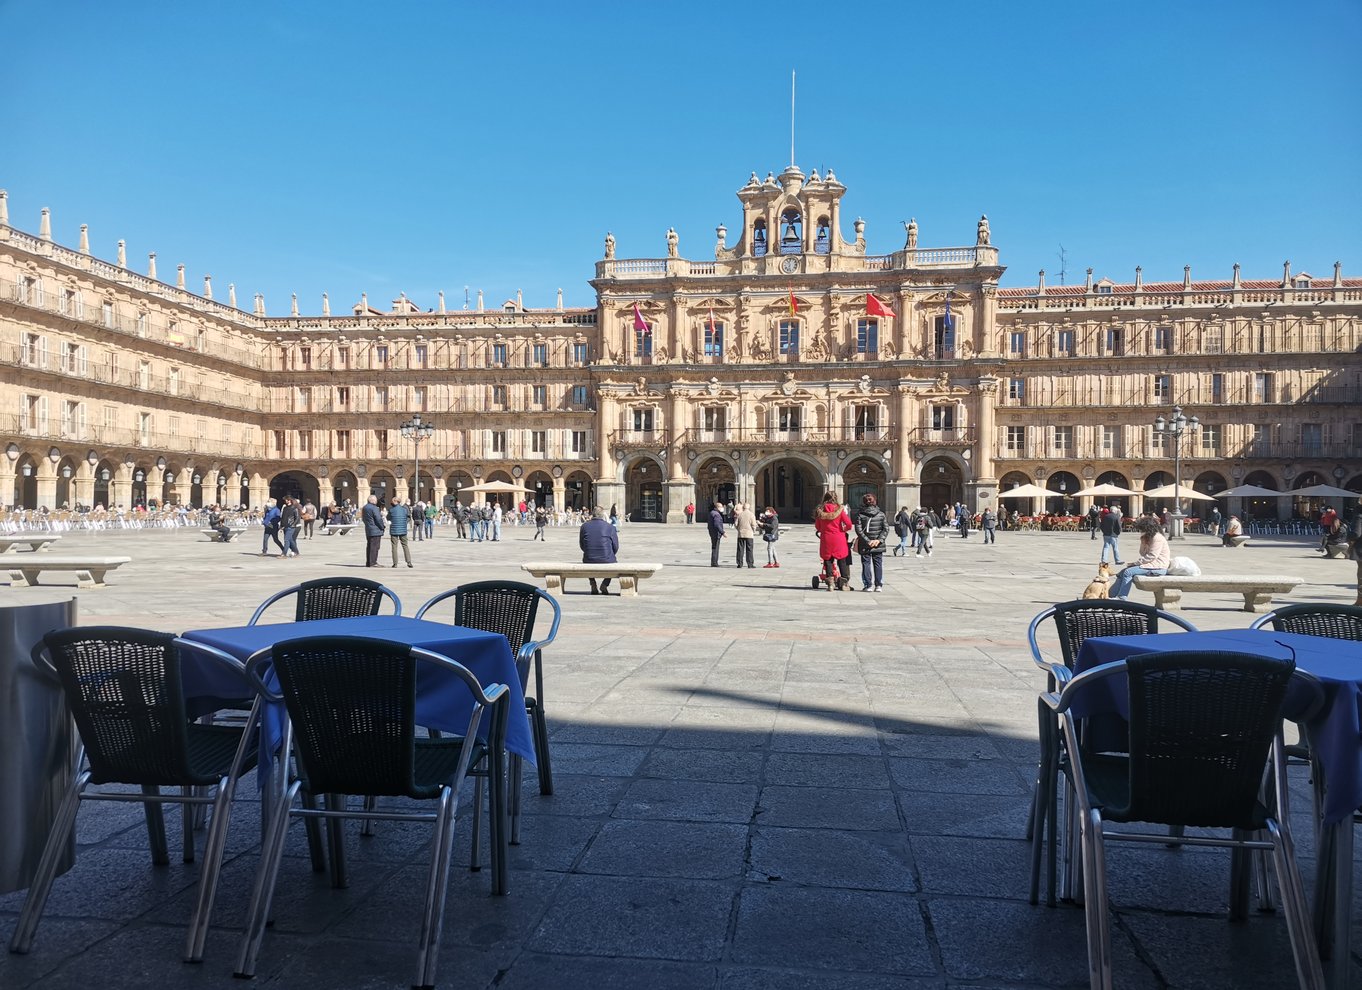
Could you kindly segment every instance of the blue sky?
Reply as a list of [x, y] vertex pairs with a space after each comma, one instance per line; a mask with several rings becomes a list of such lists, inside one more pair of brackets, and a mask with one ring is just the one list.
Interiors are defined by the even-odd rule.
[[798, 71], [796, 158], [803, 169], [833, 167], [845, 186], [844, 232], [862, 215], [871, 254], [902, 247], [902, 219], [917, 217], [923, 247], [972, 243], [978, 214], [987, 212], [1010, 285], [1033, 284], [1040, 267], [1057, 284], [1061, 243], [1072, 283], [1089, 267], [1118, 281], [1180, 279], [1187, 263], [1196, 278], [1228, 278], [1236, 260], [1247, 278], [1279, 277], [1283, 260], [1317, 275], [1362, 273], [1362, 2], [971, 3], [749, 4], [240, 2], [218, 5], [87, 0], [0, 0], [6, 123], [0, 134], [0, 186], [9, 189], [12, 225], [36, 232], [40, 208], [52, 207], [55, 238], [72, 246], [88, 222], [94, 253], [112, 260], [121, 237], [137, 270], [155, 250], [163, 280], [184, 262], [192, 290], [211, 272], [218, 299], [234, 281], [243, 308], [261, 291], [273, 316], [285, 314], [294, 291], [304, 313], [319, 312], [323, 290], [339, 312], [365, 293], [381, 304], [404, 292], [427, 308], [442, 288], [452, 309], [481, 287], [491, 307], [523, 288], [527, 305], [594, 304], [589, 280], [607, 228], [615, 233], [620, 257], [660, 257], [674, 225], [683, 257], [712, 258], [715, 226], [739, 227], [738, 189], [752, 172], [780, 171], [789, 161], [789, 74]]

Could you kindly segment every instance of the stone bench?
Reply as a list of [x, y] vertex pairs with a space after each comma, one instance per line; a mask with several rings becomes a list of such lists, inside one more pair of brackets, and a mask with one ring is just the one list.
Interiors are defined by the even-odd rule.
[[244, 527], [230, 527], [229, 532], [225, 539], [217, 529], [209, 528], [203, 528], [199, 531], [212, 542], [229, 542], [247, 531]]
[[545, 580], [546, 589], [550, 592], [563, 591], [566, 578], [619, 579], [621, 596], [637, 596], [638, 582], [655, 574], [664, 565], [653, 563], [582, 563], [560, 562], [529, 562], [521, 565], [522, 570]]
[[1326, 559], [1344, 559], [1349, 558], [1350, 548], [1347, 543], [1341, 543], [1337, 544], [1325, 544], [1324, 548]]
[[0, 536], [0, 554], [6, 553], [13, 549], [26, 546], [33, 552], [41, 550], [56, 541], [61, 539], [60, 535], [37, 533], [39, 534], [11, 534]]
[[79, 588], [103, 588], [106, 573], [132, 560], [129, 556], [56, 557], [47, 554], [19, 555], [5, 561], [3, 565], [10, 575], [11, 588], [38, 585], [38, 575], [45, 571], [71, 571], [76, 573]]
[[326, 536], [337, 535], [347, 535], [349, 531], [360, 525], [352, 522], [346, 524], [331, 524], [323, 528], [322, 531]]
[[1134, 578], [1134, 587], [1154, 593], [1156, 607], [1170, 611], [1180, 611], [1182, 592], [1231, 592], [1241, 594], [1244, 599], [1244, 612], [1264, 612], [1271, 611], [1273, 594], [1287, 594], [1304, 581], [1299, 577], [1275, 575], [1237, 576], [1209, 576], [1139, 575]]

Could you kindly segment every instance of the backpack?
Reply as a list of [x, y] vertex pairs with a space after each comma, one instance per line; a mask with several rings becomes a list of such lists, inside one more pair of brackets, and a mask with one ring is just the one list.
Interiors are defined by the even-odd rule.
[[916, 518], [915, 528], [917, 532], [925, 532], [928, 527], [926, 516], [920, 515]]

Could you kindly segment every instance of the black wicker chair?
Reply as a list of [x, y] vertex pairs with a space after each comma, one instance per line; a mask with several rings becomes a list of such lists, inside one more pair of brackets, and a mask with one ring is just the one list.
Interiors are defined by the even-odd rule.
[[[1095, 990], [1112, 988], [1111, 945], [1105, 877], [1105, 839], [1165, 844], [1166, 837], [1148, 832], [1110, 832], [1104, 823], [1145, 822], [1179, 828], [1228, 829], [1231, 835], [1183, 837], [1182, 844], [1229, 846], [1243, 851], [1272, 851], [1300, 987], [1323, 988], [1323, 976], [1290, 832], [1281, 707], [1294, 676], [1312, 696], [1316, 708], [1324, 699], [1317, 679], [1295, 669], [1295, 662], [1249, 654], [1197, 651], [1141, 654], [1080, 673], [1046, 700], [1061, 721], [1068, 774], [1078, 812], [1085, 901], [1090, 984]], [[1125, 754], [1091, 751], [1084, 744], [1071, 706], [1093, 682], [1123, 675], [1128, 684], [1129, 732]], [[1231, 859], [1231, 917], [1241, 916], [1246, 894], [1244, 860]], [[1264, 789], [1264, 772], [1270, 761], [1271, 774]]]
[[[246, 725], [201, 724], [190, 717], [182, 689], [182, 651], [190, 650], [241, 675], [243, 693], [249, 693], [242, 663], [213, 647], [178, 640], [171, 634], [125, 627], [95, 626], [49, 632], [44, 636], [42, 652], [48, 668], [59, 679], [80, 738], [77, 773], [60, 806], [10, 944], [11, 952], [28, 953], [83, 799], [144, 803], [154, 864], [169, 864], [161, 804], [176, 803], [183, 805], [185, 863], [194, 859], [191, 807], [211, 804], [213, 809], [185, 954], [186, 961], [201, 961], [228, 830], [231, 805], [239, 777], [256, 765], [254, 707]], [[88, 791], [89, 785], [140, 785], [141, 793]], [[179, 787], [180, 794], [160, 794], [160, 787]], [[216, 798], [207, 792], [216, 786]]]
[[[1033, 619], [1028, 629], [1028, 640], [1033, 660], [1047, 675], [1047, 691], [1054, 692], [1058, 679], [1067, 679], [1066, 674], [1073, 671], [1083, 643], [1087, 638], [1157, 634], [1161, 620], [1186, 631], [1197, 631], [1194, 626], [1181, 617], [1144, 604], [1115, 599], [1081, 599], [1057, 604], [1044, 610]], [[1057, 824], [1060, 747], [1058, 722], [1042, 696], [1038, 701], [1039, 736], [1041, 752], [1036, 786], [1026, 835], [1033, 843], [1029, 899], [1032, 904], [1038, 904], [1042, 848], [1048, 846], [1048, 882], [1047, 903], [1053, 907], [1056, 902]], [[1058, 639], [1062, 668], [1045, 659], [1039, 641], [1040, 629], [1052, 622]], [[1066, 889], [1071, 883], [1071, 878], [1066, 874]]]
[[401, 602], [395, 593], [381, 584], [367, 579], [338, 577], [311, 580], [283, 590], [271, 596], [257, 608], [247, 625], [256, 625], [268, 608], [285, 597], [296, 596], [294, 621], [305, 621], [378, 615], [385, 597], [393, 602], [394, 614], [401, 615]]
[[[292, 816], [324, 820], [335, 833], [344, 819], [428, 821], [435, 827], [420, 941], [417, 987], [433, 987], [454, 837], [459, 791], [471, 765], [484, 758], [488, 748], [475, 738], [483, 712], [507, 691], [501, 684], [482, 687], [472, 673], [447, 656], [388, 641], [357, 637], [313, 637], [284, 641], [251, 657], [246, 669], [258, 692], [270, 703], [282, 702], [289, 715], [283, 750], [287, 753], [291, 736], [297, 771], [279, 785], [264, 844], [235, 975], [252, 977], [264, 934], [283, 851], [288, 822]], [[418, 738], [416, 731], [416, 685], [418, 664], [438, 665], [457, 675], [473, 698], [472, 714], [463, 737]], [[342, 795], [403, 798], [439, 802], [435, 812], [366, 806], [351, 809]], [[303, 791], [328, 795], [326, 808], [293, 807], [294, 799]]]
[[[541, 794], [552, 795], [553, 787], [547, 727], [543, 704], [542, 650], [556, 639], [561, 617], [561, 609], [555, 598], [533, 585], [508, 581], [486, 581], [466, 584], [436, 596], [421, 606], [414, 617], [421, 619], [435, 605], [452, 598], [455, 605], [454, 621], [456, 625], [504, 634], [514, 655], [531, 725]], [[511, 842], [519, 842], [520, 781], [523, 764], [519, 756], [510, 757], [511, 781]], [[547, 602], [553, 613], [552, 624], [544, 640], [532, 640], [538, 608], [541, 601]], [[534, 690], [532, 695], [528, 684], [531, 665], [534, 673]]]
[[1271, 628], [1275, 631], [1362, 642], [1362, 606], [1320, 603], [1303, 603], [1280, 607], [1258, 618], [1249, 627], [1255, 629]]

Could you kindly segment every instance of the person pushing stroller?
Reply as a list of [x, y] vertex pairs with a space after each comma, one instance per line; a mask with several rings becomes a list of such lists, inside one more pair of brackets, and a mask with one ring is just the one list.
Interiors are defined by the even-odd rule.
[[813, 586], [816, 590], [821, 582], [826, 583], [828, 590], [844, 591], [849, 581], [850, 550], [848, 544], [847, 535], [854, 527], [850, 517], [832, 492], [827, 492], [823, 497], [814, 517], [815, 530], [819, 537], [819, 550], [822, 567], [821, 575], [813, 579]]

